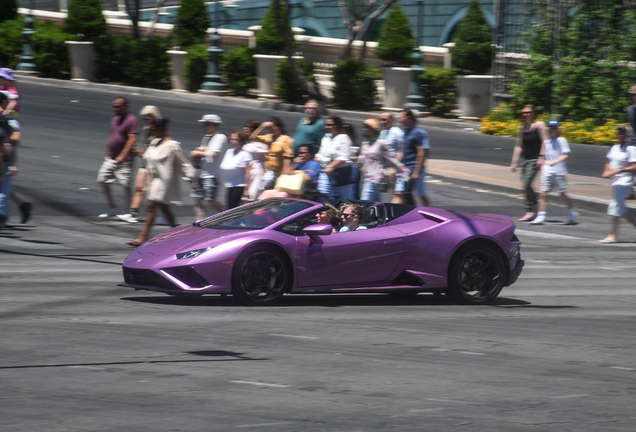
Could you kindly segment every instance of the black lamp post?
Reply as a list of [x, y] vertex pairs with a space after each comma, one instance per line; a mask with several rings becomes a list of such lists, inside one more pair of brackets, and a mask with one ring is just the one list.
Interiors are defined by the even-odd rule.
[[221, 77], [219, 73], [219, 60], [224, 51], [219, 46], [221, 39], [217, 29], [218, 23], [219, 1], [216, 0], [214, 7], [214, 31], [210, 38], [211, 43], [207, 50], [209, 56], [207, 70], [204, 80], [200, 88], [200, 92], [205, 93], [226, 93], [226, 86], [221, 82]]
[[20, 63], [16, 66], [16, 70], [27, 73], [34, 73], [38, 70], [35, 64], [35, 59], [32, 54], [31, 41], [32, 37], [35, 32], [33, 28], [35, 20], [32, 13], [34, 0], [30, 0], [29, 9], [29, 13], [24, 22], [25, 24], [22, 34], [23, 40], [22, 53], [20, 59]]
[[412, 59], [411, 74], [411, 79], [407, 101], [403, 108], [406, 109], [416, 110], [420, 112], [425, 111], [427, 107], [423, 102], [423, 98], [420, 92], [420, 76], [425, 70], [421, 65], [422, 56], [420, 50], [420, 36], [423, 40], [423, 30], [422, 25], [424, 0], [417, 0], [418, 13], [416, 37], [416, 41], [411, 58]]

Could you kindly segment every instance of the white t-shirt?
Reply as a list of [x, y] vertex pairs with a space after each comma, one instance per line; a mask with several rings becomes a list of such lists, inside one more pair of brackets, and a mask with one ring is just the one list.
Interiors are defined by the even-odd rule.
[[219, 169], [221, 162], [223, 151], [227, 146], [228, 141], [226, 135], [219, 133], [213, 136], [208, 143], [205, 151], [206, 153], [217, 152], [218, 154], [216, 158], [214, 158], [210, 155], [201, 159], [200, 177], [204, 178], [209, 177], [219, 177], [220, 173]]
[[[566, 139], [562, 137], [557, 137], [559, 138], [546, 140], [544, 142], [545, 150], [544, 156], [546, 162], [553, 162], [564, 154], [570, 154], [571, 152], [569, 145]], [[545, 173], [561, 175], [567, 175], [567, 166], [565, 160], [557, 164], [550, 166], [546, 164], [543, 169]]]
[[220, 165], [223, 176], [225, 187], [231, 187], [246, 186], [245, 176], [246, 178], [246, 167], [252, 159], [251, 153], [241, 149], [236, 155], [233, 148], [227, 150]]
[[352, 142], [347, 134], [338, 134], [330, 140], [328, 140], [326, 135], [321, 142], [318, 159], [323, 167], [325, 167], [331, 162], [337, 160], [344, 161], [338, 167], [344, 167], [351, 164], [350, 151], [350, 147], [352, 146]]
[[[622, 148], [618, 143], [611, 148], [607, 154], [608, 163], [611, 170], [617, 170], [615, 169], [625, 168], [634, 163], [636, 163], [636, 147], [627, 144]], [[633, 175], [630, 173], [619, 173], [612, 177], [612, 186], [631, 186], [633, 183]]]

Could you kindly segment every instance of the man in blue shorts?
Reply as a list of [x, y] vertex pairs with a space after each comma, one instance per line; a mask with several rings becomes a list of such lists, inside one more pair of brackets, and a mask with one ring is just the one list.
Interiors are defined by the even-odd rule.
[[415, 201], [412, 193], [416, 191], [424, 206], [429, 206], [429, 201], [426, 194], [425, 175], [425, 163], [429, 155], [430, 148], [430, 144], [427, 132], [421, 129], [416, 126], [416, 118], [411, 110], [403, 110], [400, 115], [400, 120], [404, 127], [403, 148], [403, 158], [401, 162], [411, 171], [410, 181], [404, 183], [404, 191], [403, 195], [405, 204], [415, 205]]

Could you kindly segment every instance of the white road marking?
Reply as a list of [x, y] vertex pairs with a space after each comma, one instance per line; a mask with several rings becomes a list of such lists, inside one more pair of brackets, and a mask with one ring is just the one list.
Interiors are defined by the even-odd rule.
[[316, 340], [320, 339], [319, 337], [303, 336], [294, 335], [282, 334], [272, 333], [274, 334], [268, 334], [271, 336], [275, 336], [284, 337], [301, 339], [312, 340]]
[[281, 422], [265, 423], [246, 425], [235, 425], [236, 428], [250, 428], [257, 427], [274, 426], [290, 424], [293, 424], [293, 422], [288, 422], [285, 421]]
[[443, 399], [429, 398], [425, 398], [426, 401], [446, 402], [457, 403], [461, 404], [480, 405], [484, 405], [483, 403], [479, 403], [462, 401], [457, 400]]
[[569, 240], [588, 241], [592, 241], [590, 239], [579, 237], [560, 234], [541, 232], [526, 230], [517, 228], [515, 231], [516, 234], [520, 234], [524, 236], [540, 238], [548, 239]]
[[586, 397], [590, 395], [584, 394], [569, 394], [571, 395], [555, 396], [551, 397], [551, 399], [562, 399], [575, 398]]
[[458, 353], [462, 354], [473, 355], [484, 356], [487, 354], [474, 352], [457, 350], [452, 350], [437, 348], [439, 349], [433, 349], [433, 351], [448, 352]]
[[242, 384], [246, 384], [258, 386], [272, 387], [279, 388], [286, 388], [289, 386], [281, 384], [268, 383], [249, 381], [233, 380], [232, 383]]
[[612, 366], [609, 368], [620, 370], [632, 371], [636, 370], [636, 369], [632, 368], [616, 366]]

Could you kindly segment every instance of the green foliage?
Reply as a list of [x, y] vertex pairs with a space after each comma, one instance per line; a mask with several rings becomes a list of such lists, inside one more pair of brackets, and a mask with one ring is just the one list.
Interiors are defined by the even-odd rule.
[[106, 33], [107, 28], [105, 19], [102, 13], [103, 6], [101, 0], [71, 0], [68, 9], [68, 13], [66, 23], [66, 32], [78, 35], [86, 40], [93, 40]]
[[0, 23], [9, 20], [14, 20], [18, 17], [17, 10], [16, 0], [0, 0]]
[[206, 46], [202, 44], [196, 44], [185, 48], [188, 53], [185, 66], [186, 81], [190, 92], [197, 92], [204, 81], [204, 78], [207, 72], [207, 66], [209, 55]]
[[95, 40], [97, 77], [103, 81], [119, 82], [141, 86], [156, 88], [168, 88], [170, 72], [168, 65], [168, 56], [166, 52], [168, 48], [168, 44], [164, 39], [156, 38], [145, 41], [118, 36], [107, 35]]
[[[272, 0], [266, 12], [261, 21], [261, 28], [255, 35], [258, 50], [260, 53], [267, 54], [277, 55], [285, 52], [285, 42], [276, 24], [275, 16], [275, 8], [278, 4], [280, 8], [280, 16], [282, 17], [286, 16], [286, 7], [278, 0]], [[285, 24], [287, 26], [289, 35], [293, 40], [293, 33], [291, 29], [291, 24], [288, 20]], [[296, 46], [297, 44], [294, 39], [292, 46]]]
[[455, 66], [465, 71], [480, 74], [486, 73], [490, 69], [492, 60], [492, 32], [486, 20], [480, 5], [476, 0], [472, 0], [469, 5], [466, 15], [459, 24], [457, 29], [457, 33], [454, 41], [456, 45], [452, 52], [453, 60]]
[[45, 77], [60, 79], [70, 79], [70, 63], [67, 46], [64, 41], [70, 41], [79, 40], [76, 35], [67, 33], [62, 29], [48, 22], [42, 22], [35, 25], [36, 33], [33, 35], [32, 44], [33, 53], [38, 72]]
[[[278, 61], [276, 65], [276, 71], [275, 88], [276, 94], [282, 98], [285, 102], [296, 103], [304, 102], [309, 96], [300, 87], [296, 82], [293, 77], [291, 68], [289, 64], [289, 60], [286, 58]], [[305, 76], [307, 80], [315, 82], [313, 63], [305, 60], [295, 60]]]
[[411, 30], [408, 18], [398, 3], [394, 3], [388, 16], [381, 28], [378, 40], [378, 45], [375, 51], [375, 56], [382, 60], [395, 63], [400, 66], [409, 65], [413, 48], [415, 44], [415, 38]]
[[206, 35], [206, 32], [210, 24], [209, 16], [203, 0], [183, 0], [179, 9], [176, 22], [174, 27], [173, 34], [176, 44], [182, 47], [187, 47], [191, 45], [202, 43]]
[[334, 99], [334, 103], [338, 106], [345, 109], [356, 109], [367, 110], [373, 108], [377, 94], [377, 88], [376, 81], [381, 79], [381, 74], [378, 68], [371, 67], [366, 65], [353, 59], [347, 59], [337, 63], [333, 71], [333, 78], [335, 85], [333, 91]]
[[253, 56], [257, 50], [247, 47], [240, 47], [228, 51], [222, 58], [220, 66], [222, 75], [229, 89], [236, 95], [246, 95], [248, 90], [256, 87], [257, 79], [257, 74], [255, 62]]
[[21, 33], [24, 27], [23, 18], [18, 18], [14, 20], [8, 20], [0, 23], [0, 45], [0, 66], [14, 69], [18, 63], [22, 47], [22, 38]]
[[459, 69], [446, 69], [439, 67], [432, 67], [426, 69], [420, 77], [421, 81], [420, 91], [429, 110], [436, 116], [442, 116], [455, 108], [457, 96], [457, 76], [460, 71]]

